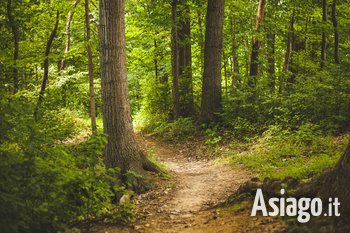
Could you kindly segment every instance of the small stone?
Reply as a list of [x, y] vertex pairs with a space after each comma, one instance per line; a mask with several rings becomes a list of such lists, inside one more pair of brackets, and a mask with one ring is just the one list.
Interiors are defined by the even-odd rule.
[[128, 203], [130, 203], [131, 195], [130, 194], [126, 194], [124, 195], [120, 198], [119, 203], [121, 205]]

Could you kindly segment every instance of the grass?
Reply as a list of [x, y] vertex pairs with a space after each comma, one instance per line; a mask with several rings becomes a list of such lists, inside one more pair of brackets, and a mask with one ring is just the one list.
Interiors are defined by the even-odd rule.
[[289, 176], [302, 180], [307, 179], [319, 174], [327, 168], [333, 167], [343, 153], [347, 142], [347, 135], [344, 135], [336, 137], [313, 134], [309, 134], [308, 137], [300, 137], [300, 132], [283, 132], [277, 135], [264, 135], [260, 138], [252, 142], [237, 143], [235, 140], [230, 146], [230, 150], [221, 158], [216, 162], [234, 165], [238, 164], [242, 164], [246, 167], [256, 176], [263, 178], [267, 177], [274, 178], [278, 178], [282, 179]]
[[148, 148], [147, 151], [148, 156], [147, 157], [150, 161], [159, 167], [163, 173], [162, 176], [167, 179], [170, 178], [170, 174], [169, 170], [166, 165], [166, 164], [158, 160], [155, 154], [155, 150], [152, 148]]

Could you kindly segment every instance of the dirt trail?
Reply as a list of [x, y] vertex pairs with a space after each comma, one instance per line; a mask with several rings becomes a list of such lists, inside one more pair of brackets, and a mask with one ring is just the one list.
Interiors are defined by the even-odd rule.
[[130, 227], [110, 227], [102, 226], [94, 228], [94, 232], [113, 233], [119, 232], [162, 233], [166, 233], [219, 232], [281, 232], [283, 225], [276, 219], [254, 217], [250, 217], [247, 210], [240, 211], [235, 211], [227, 209], [220, 209], [210, 208], [219, 203], [223, 202], [241, 186], [239, 185], [250, 179], [248, 173], [243, 169], [239, 167], [235, 168], [227, 166], [217, 165], [210, 162], [193, 160], [182, 153], [180, 149], [170, 145], [165, 144], [150, 138], [138, 138], [146, 144], [148, 148], [154, 148], [157, 158], [166, 165], [173, 175], [170, 180], [162, 184], [156, 189], [145, 194], [138, 196], [135, 200], [138, 204], [139, 220]]

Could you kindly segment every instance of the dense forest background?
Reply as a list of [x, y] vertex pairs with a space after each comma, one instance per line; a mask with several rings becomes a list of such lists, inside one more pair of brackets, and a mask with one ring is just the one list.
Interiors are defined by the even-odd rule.
[[[185, 141], [200, 137], [209, 152], [231, 164], [242, 163], [261, 177], [294, 177], [302, 181], [308, 181], [326, 169], [334, 166], [344, 151], [347, 142], [350, 119], [350, 2], [346, 0], [228, 0], [224, 1], [182, 0], [128, 0], [125, 5], [127, 73], [133, 128], [169, 141]], [[125, 172], [122, 167], [105, 165], [104, 150], [108, 136], [104, 134], [102, 121], [103, 109], [101, 63], [99, 38], [100, 6], [97, 0], [5, 0], [0, 3], [0, 227], [4, 232], [53, 232], [70, 228], [77, 222], [111, 216], [110, 222], [127, 222], [132, 219], [132, 205], [116, 205], [116, 200], [133, 188], [133, 184], [115, 178]]]

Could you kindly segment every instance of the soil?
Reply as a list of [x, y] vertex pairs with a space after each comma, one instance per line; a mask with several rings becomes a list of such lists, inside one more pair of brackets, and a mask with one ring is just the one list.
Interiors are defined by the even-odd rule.
[[186, 149], [182, 146], [167, 144], [150, 137], [143, 137], [139, 135], [138, 140], [143, 142], [149, 148], [154, 149], [158, 160], [165, 164], [167, 168], [171, 173], [171, 177], [166, 180], [158, 180], [156, 187], [147, 193], [134, 197], [133, 200], [137, 205], [137, 220], [133, 223], [126, 227], [99, 225], [90, 230], [97, 233], [125, 233], [129, 232], [140, 233], [210, 233], [223, 232], [221, 233], [245, 232], [283, 232], [285, 228], [284, 222], [278, 218], [262, 217], [250, 217], [251, 202], [248, 207], [236, 208], [217, 208], [218, 204], [225, 202], [227, 198], [238, 190], [239, 186], [250, 179], [251, 175], [242, 167], [236, 167], [219, 165], [209, 161], [196, 159], [183, 152], [188, 150], [188, 144]]

